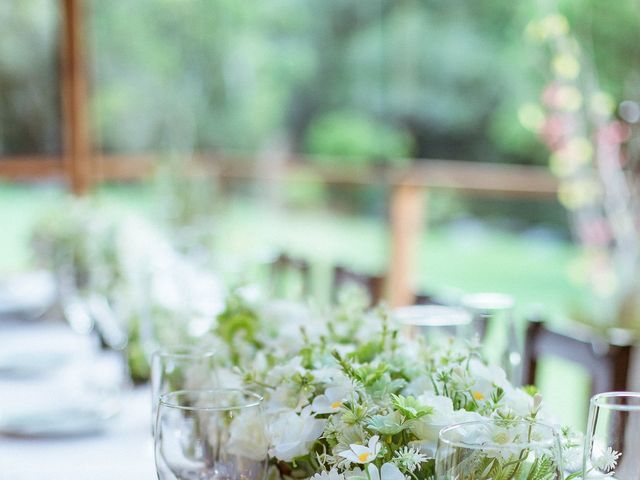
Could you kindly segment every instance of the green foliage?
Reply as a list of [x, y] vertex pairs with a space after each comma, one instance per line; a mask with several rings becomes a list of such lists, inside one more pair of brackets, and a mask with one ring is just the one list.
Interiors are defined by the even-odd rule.
[[422, 404], [418, 400], [412, 396], [405, 397], [401, 395], [392, 394], [391, 396], [394, 408], [396, 409], [409, 419], [415, 419], [420, 418], [433, 412], [433, 408]]
[[130, 377], [134, 384], [143, 383], [147, 382], [150, 378], [150, 366], [145, 354], [140, 336], [140, 319], [138, 318], [132, 321], [126, 350], [126, 355], [127, 365]]
[[237, 337], [241, 337], [245, 341], [255, 346], [260, 346], [255, 337], [257, 331], [259, 319], [257, 314], [250, 306], [245, 303], [239, 295], [232, 293], [227, 298], [225, 310], [217, 317], [217, 325], [214, 330], [218, 336], [227, 342], [232, 349], [232, 355], [234, 363], [238, 360], [239, 356], [237, 352], [233, 350]]
[[310, 125], [305, 140], [306, 152], [315, 156], [314, 161], [323, 164], [333, 164], [340, 162], [356, 165], [361, 165], [373, 162], [380, 163], [388, 163], [395, 166], [406, 164], [406, 158], [410, 157], [412, 152], [412, 139], [404, 130], [372, 119], [360, 113], [353, 111], [336, 111], [317, 117]]
[[[540, 13], [538, 2], [531, 0], [509, 3], [496, 0], [460, 1], [424, 0], [393, 1], [263, 0], [137, 0], [87, 1], [87, 32], [92, 83], [91, 116], [99, 148], [112, 152], [206, 149], [255, 152], [284, 139], [286, 144], [315, 154], [348, 157], [353, 165], [406, 155], [464, 158], [468, 160], [545, 163], [546, 155], [532, 135], [518, 124], [516, 110], [523, 101], [536, 98], [550, 66], [538, 58], [522, 35], [528, 21]], [[0, 14], [4, 28], [0, 37], [0, 86], [5, 94], [0, 101], [0, 152], [56, 152], [60, 146], [56, 81], [56, 6], [45, 0], [12, 1]], [[593, 59], [601, 84], [617, 98], [636, 97], [640, 62], [636, 47], [640, 12], [636, 0], [618, 0], [614, 2], [564, 0], [557, 3], [570, 22], [588, 56]], [[35, 99], [31, 91], [42, 93]]]
[[349, 353], [348, 357], [351, 359], [361, 363], [369, 362], [378, 355], [378, 354], [382, 349], [382, 344], [376, 340], [372, 340], [359, 346], [354, 352]]
[[556, 476], [556, 472], [555, 463], [551, 457], [547, 456], [543, 456], [536, 458], [525, 480], [553, 480]]
[[408, 425], [404, 423], [404, 420], [400, 412], [394, 411], [386, 415], [374, 415], [369, 421], [367, 425], [369, 430], [382, 435], [396, 435], [405, 429]]

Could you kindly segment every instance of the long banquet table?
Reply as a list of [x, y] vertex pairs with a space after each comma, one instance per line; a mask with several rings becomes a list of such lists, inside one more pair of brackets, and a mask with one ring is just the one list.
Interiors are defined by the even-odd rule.
[[[119, 414], [109, 420], [103, 432], [76, 436], [9, 436], [0, 434], [0, 480], [150, 480], [156, 478], [154, 466], [152, 441], [150, 432], [149, 391], [147, 387], [118, 389]], [[108, 367], [113, 358], [97, 349], [91, 337], [74, 333], [65, 324], [44, 322], [28, 323], [0, 319], [0, 373], [3, 358], [35, 358], [61, 358], [66, 367], [57, 369], [57, 373], [25, 378], [0, 374], [0, 420], [13, 409], [31, 403], [40, 405], [55, 404], [58, 395], [77, 384], [78, 378], [102, 381], [114, 371]]]

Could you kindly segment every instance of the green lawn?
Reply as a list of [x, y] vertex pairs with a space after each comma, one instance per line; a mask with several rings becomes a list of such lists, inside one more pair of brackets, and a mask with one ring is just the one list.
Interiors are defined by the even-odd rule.
[[[477, 234], [444, 227], [427, 230], [421, 242], [420, 260], [417, 268], [419, 287], [434, 292], [453, 293], [479, 291], [501, 291], [514, 295], [522, 313], [535, 304], [549, 312], [560, 312], [581, 296], [580, 290], [569, 282], [567, 269], [576, 255], [576, 249], [568, 243], [534, 241], [506, 231], [486, 229]], [[221, 203], [211, 226], [217, 233], [216, 255], [220, 266], [230, 274], [241, 274], [280, 248], [311, 259], [315, 269], [314, 278], [319, 296], [327, 296], [329, 272], [332, 265], [338, 262], [363, 270], [384, 271], [388, 255], [388, 232], [385, 219], [332, 213], [320, 210], [284, 211], [262, 203], [236, 199]], [[28, 241], [35, 219], [65, 195], [61, 189], [51, 186], [0, 185], [0, 217], [8, 227], [0, 238], [0, 274], [29, 268], [30, 256]], [[549, 360], [542, 365], [541, 388], [545, 396], [566, 421], [575, 426], [583, 428], [585, 416], [587, 388], [586, 375], [580, 368]], [[131, 185], [103, 187], [96, 195], [98, 202], [120, 211], [134, 211], [150, 217], [160, 213], [151, 188]], [[586, 399], [577, 403], [575, 398]]]

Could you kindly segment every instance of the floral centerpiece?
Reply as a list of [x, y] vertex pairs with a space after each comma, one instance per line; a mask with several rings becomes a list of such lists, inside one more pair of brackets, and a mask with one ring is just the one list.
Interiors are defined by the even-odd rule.
[[51, 270], [58, 284], [60, 310], [71, 325], [76, 327], [74, 316], [79, 310], [83, 311], [82, 320], [90, 319], [92, 325], [81, 325], [83, 332], [92, 327], [97, 332], [104, 346], [125, 351], [131, 378], [135, 383], [149, 380], [148, 356], [160, 345], [171, 343], [185, 343], [207, 330], [215, 314], [220, 311], [224, 301], [224, 289], [216, 275], [192, 262], [172, 245], [166, 234], [149, 222], [132, 214], [123, 215], [105, 208], [90, 199], [69, 199], [62, 204], [51, 209], [37, 222], [32, 241], [37, 263]]
[[[369, 480], [421, 479], [433, 477], [438, 434], [443, 427], [462, 422], [497, 419], [507, 426], [524, 420], [554, 423], [534, 388], [516, 388], [508, 382], [502, 368], [487, 365], [482, 359], [478, 342], [451, 340], [442, 345], [430, 346], [422, 339], [406, 339], [383, 308], [367, 311], [352, 304], [341, 305], [322, 321], [297, 321], [295, 316], [272, 316], [267, 322], [259, 304], [243, 301], [242, 296], [233, 296], [227, 310], [219, 318], [214, 337], [218, 347], [230, 349], [234, 355], [221, 357], [233, 359], [238, 381], [261, 393], [269, 425], [269, 453], [272, 477], [338, 480], [349, 478], [365, 478]], [[576, 471], [582, 466], [575, 460], [582, 450], [581, 440], [567, 429], [561, 429], [567, 471]], [[248, 441], [231, 443], [243, 456], [259, 455], [266, 447]], [[238, 421], [231, 437], [251, 439], [252, 424]], [[532, 478], [549, 478], [555, 466], [542, 462], [530, 472]], [[498, 428], [487, 437], [493, 441], [510, 440]], [[279, 340], [280, 335], [298, 338], [283, 349]], [[499, 466], [508, 458], [496, 457]], [[314, 327], [312, 335], [306, 326]], [[514, 475], [499, 478], [521, 478]]]

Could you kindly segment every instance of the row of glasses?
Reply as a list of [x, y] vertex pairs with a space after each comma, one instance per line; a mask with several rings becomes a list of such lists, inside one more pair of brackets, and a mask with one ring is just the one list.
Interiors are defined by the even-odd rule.
[[[248, 391], [229, 389], [171, 391], [160, 396], [155, 439], [156, 462], [159, 479], [199, 480], [210, 479], [263, 479], [267, 466], [267, 427], [261, 407], [261, 396]], [[444, 428], [440, 433], [435, 465], [436, 478], [444, 480], [535, 479], [555, 480], [566, 478], [563, 463], [563, 446], [556, 428], [538, 422], [493, 419], [489, 421], [467, 422]], [[640, 393], [612, 392], [592, 398], [581, 478], [597, 479], [610, 477], [621, 480], [638, 478], [640, 474], [638, 443], [640, 431]], [[576, 478], [576, 474], [567, 474], [567, 478]]]
[[515, 299], [508, 294], [487, 292], [464, 295], [457, 305], [424, 304], [401, 307], [394, 310], [393, 317], [404, 329], [407, 335], [411, 338], [421, 334], [429, 344], [437, 345], [442, 344], [448, 337], [469, 338], [476, 336], [484, 347], [483, 355], [489, 363], [501, 366], [512, 384], [517, 385], [521, 383], [522, 352], [523, 348], [522, 341], [518, 332], [514, 314]]
[[563, 453], [567, 452], [567, 445], [561, 441], [561, 436], [554, 427], [537, 422], [496, 419], [489, 421], [468, 422], [450, 426], [440, 430], [435, 466], [435, 475], [438, 480], [541, 479], [549, 480], [598, 479], [636, 480], [640, 478], [640, 392], [607, 392], [591, 398], [587, 432], [585, 436], [581, 467], [571, 472], [563, 462]]
[[221, 388], [214, 352], [198, 346], [175, 346], [157, 351], [152, 355], [151, 368], [151, 380], [154, 447], [158, 480], [190, 480], [231, 479], [261, 480], [265, 477], [267, 465], [267, 428], [262, 408], [262, 396], [243, 389]]
[[[261, 404], [261, 396], [248, 390], [219, 388], [213, 353], [196, 347], [176, 347], [155, 353], [152, 364], [152, 393], [155, 416], [154, 437], [157, 472], [160, 480], [233, 479], [262, 480], [266, 474], [268, 445], [266, 423]], [[453, 425], [441, 430], [435, 462], [436, 479], [478, 480], [501, 479], [571, 479], [579, 477], [592, 479], [609, 477], [621, 480], [640, 478], [640, 393], [624, 392], [609, 392], [592, 397], [581, 466], [571, 471], [569, 465], [563, 465], [563, 455], [568, 450], [556, 429], [543, 423], [520, 420], [497, 419]]]

